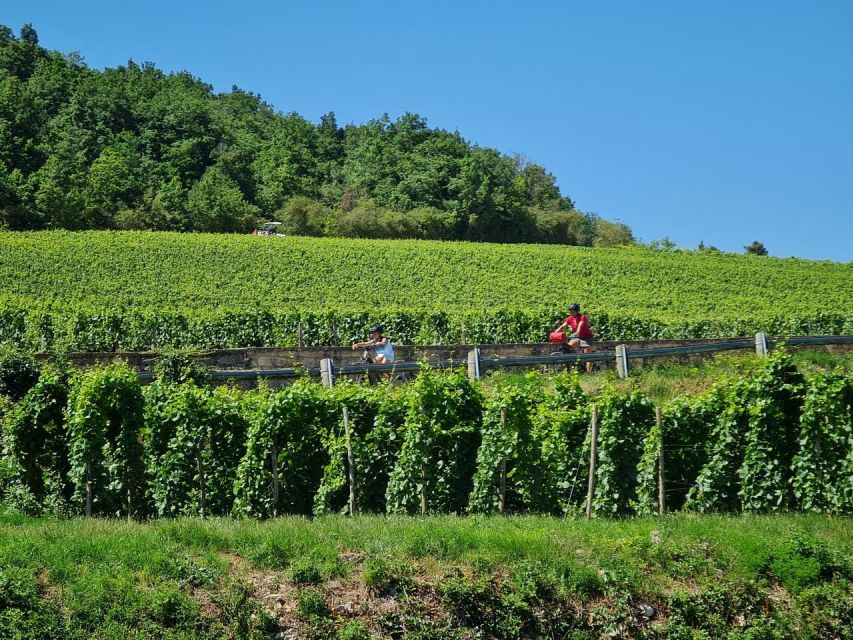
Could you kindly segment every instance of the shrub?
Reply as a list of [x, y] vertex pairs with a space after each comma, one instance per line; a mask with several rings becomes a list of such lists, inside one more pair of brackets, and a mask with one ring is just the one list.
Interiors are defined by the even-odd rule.
[[39, 367], [31, 356], [18, 350], [0, 346], [0, 395], [6, 395], [15, 400], [22, 398], [36, 383], [39, 377]]
[[401, 453], [388, 484], [388, 508], [390, 512], [405, 513], [418, 513], [421, 509], [421, 500], [425, 498], [427, 511], [434, 513], [439, 512], [461, 513], [466, 509], [476, 467], [476, 452], [480, 442], [480, 424], [482, 412], [482, 398], [478, 389], [459, 371], [445, 375], [423, 367], [408, 396], [405, 430]]
[[141, 432], [144, 422], [144, 401], [136, 373], [123, 364], [113, 364], [80, 374], [72, 379], [69, 401], [68, 418], [70, 477], [75, 486], [78, 503], [81, 507], [86, 503], [87, 487], [91, 487], [92, 513], [106, 515], [137, 514], [144, 509], [145, 481]]

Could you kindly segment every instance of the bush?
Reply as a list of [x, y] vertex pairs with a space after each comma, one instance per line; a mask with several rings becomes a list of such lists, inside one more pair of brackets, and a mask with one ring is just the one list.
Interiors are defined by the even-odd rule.
[[320, 591], [315, 589], [307, 589], [300, 592], [297, 598], [297, 612], [301, 619], [308, 621], [312, 621], [321, 618], [327, 617], [329, 614], [324, 597]]
[[179, 384], [191, 381], [200, 386], [210, 383], [211, 379], [210, 369], [193, 357], [189, 352], [171, 349], [167, 348], [163, 350], [152, 367], [152, 371], [157, 379], [161, 382]]
[[31, 356], [18, 350], [0, 346], [0, 395], [6, 395], [15, 400], [22, 398], [37, 382], [39, 375], [39, 367]]
[[420, 513], [422, 497], [426, 500], [426, 509], [431, 513], [460, 513], [465, 511], [473, 485], [473, 477], [476, 467], [476, 454], [481, 438], [482, 395], [461, 370], [447, 375], [423, 367], [408, 395], [405, 432], [401, 453], [388, 483], [388, 511], [399, 513]]
[[81, 507], [86, 504], [87, 484], [92, 486], [92, 513], [112, 516], [144, 513], [145, 478], [141, 432], [144, 422], [144, 400], [136, 373], [123, 364], [113, 364], [79, 374], [71, 382], [68, 422], [70, 477], [75, 486], [77, 503]]
[[64, 374], [50, 368], [45, 368], [36, 384], [25, 395], [7, 418], [6, 446], [12, 471], [16, 480], [24, 485], [34, 500], [43, 503], [49, 496], [63, 503], [70, 499], [73, 489], [67, 480], [69, 469], [69, 455], [68, 434], [66, 428], [65, 410], [68, 399], [68, 380]]
[[281, 232], [291, 235], [308, 236], [323, 236], [330, 221], [330, 213], [321, 202], [302, 196], [297, 196], [292, 198], [280, 209], [273, 214], [274, 219], [282, 223]]

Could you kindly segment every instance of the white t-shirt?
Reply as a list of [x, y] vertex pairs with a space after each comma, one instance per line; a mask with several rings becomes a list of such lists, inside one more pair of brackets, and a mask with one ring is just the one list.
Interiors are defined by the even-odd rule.
[[387, 339], [385, 345], [374, 345], [374, 350], [376, 355], [380, 355], [384, 356], [386, 360], [390, 363], [395, 361], [395, 356], [392, 343]]

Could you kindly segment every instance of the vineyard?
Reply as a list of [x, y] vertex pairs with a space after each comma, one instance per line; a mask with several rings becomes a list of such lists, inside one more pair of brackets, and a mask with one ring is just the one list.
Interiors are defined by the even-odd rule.
[[804, 376], [783, 349], [697, 395], [679, 396], [664, 404], [657, 422], [655, 404], [640, 392], [621, 393], [606, 385], [594, 398], [583, 392], [576, 374], [495, 376], [473, 383], [462, 373], [424, 369], [411, 385], [369, 387], [345, 383], [329, 389], [304, 378], [284, 389], [239, 390], [205, 385], [204, 371], [172, 365], [160, 367], [158, 380], [142, 389], [134, 372], [120, 364], [67, 373], [46, 365], [39, 371], [24, 358], [4, 368], [4, 459], [1, 478], [7, 505], [26, 513], [119, 516], [239, 515], [263, 518], [287, 514], [360, 513], [502, 513], [575, 514], [585, 510], [593, 406], [597, 416], [597, 451], [591, 510], [597, 517], [657, 513], [660, 452], [666, 454], [665, 506], [668, 511], [751, 513], [806, 511], [834, 514], [853, 514], [853, 377], [836, 371]]
[[698, 252], [664, 252], [641, 248], [600, 249], [543, 245], [498, 245], [449, 242], [287, 238], [132, 232], [40, 233], [0, 233], [0, 341], [38, 350], [142, 350], [166, 346], [204, 348], [295, 345], [300, 328], [306, 345], [347, 344], [379, 320], [387, 325], [387, 334], [397, 343], [418, 344], [544, 342], [552, 323], [563, 316], [568, 302], [578, 299], [584, 306], [600, 339], [688, 338], [750, 335], [759, 330], [778, 335], [853, 333], [853, 264]]

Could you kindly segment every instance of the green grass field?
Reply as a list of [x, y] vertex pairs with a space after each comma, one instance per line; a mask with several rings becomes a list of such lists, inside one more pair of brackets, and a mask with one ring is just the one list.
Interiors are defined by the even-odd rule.
[[741, 517], [687, 516], [622, 521], [557, 519], [537, 517], [485, 518], [288, 518], [267, 521], [179, 520], [137, 524], [105, 520], [34, 520], [9, 515], [0, 519], [0, 638], [407, 638], [411, 639], [514, 638], [846, 638], [853, 632], [853, 539], [850, 520], [811, 516]]

